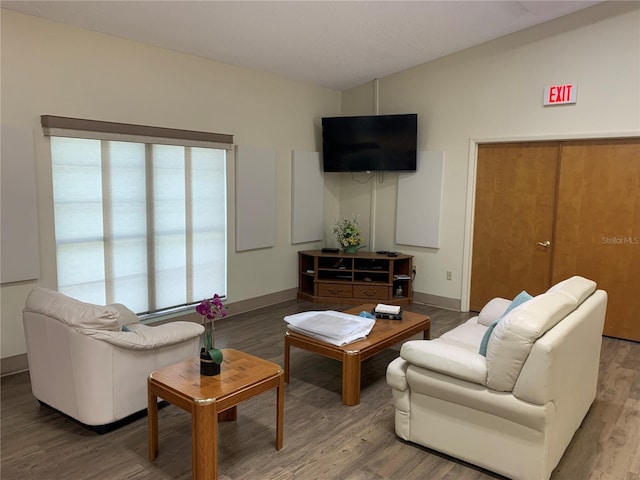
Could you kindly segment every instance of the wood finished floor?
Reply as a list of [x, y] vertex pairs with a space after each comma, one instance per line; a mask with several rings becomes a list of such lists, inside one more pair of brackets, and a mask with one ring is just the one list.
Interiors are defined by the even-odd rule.
[[[361, 404], [350, 408], [341, 404], [341, 368], [338, 362], [293, 348], [291, 354], [291, 382], [285, 389], [284, 449], [275, 451], [275, 391], [269, 392], [240, 404], [237, 421], [221, 424], [219, 439], [219, 478], [223, 480], [324, 479], [376, 480], [384, 479], [479, 480], [501, 477], [433, 451], [399, 440], [394, 433], [391, 391], [385, 380], [386, 365], [398, 355], [391, 348], [363, 364]], [[31, 393], [28, 372], [1, 378], [1, 455], [0, 478], [8, 480], [171, 479], [191, 479], [191, 436], [189, 415], [170, 405], [159, 411], [159, 457], [152, 463], [147, 458], [147, 417], [141, 418], [106, 435], [98, 435], [78, 425], [49, 408], [40, 406]], [[640, 344], [604, 337], [601, 358], [600, 383], [597, 399], [552, 476], [552, 480], [640, 480]], [[217, 345], [240, 349], [283, 365], [284, 315], [312, 309], [341, 308], [337, 305], [315, 305], [296, 300], [216, 322]], [[414, 304], [407, 309], [431, 316], [433, 338], [467, 319], [470, 315]]]

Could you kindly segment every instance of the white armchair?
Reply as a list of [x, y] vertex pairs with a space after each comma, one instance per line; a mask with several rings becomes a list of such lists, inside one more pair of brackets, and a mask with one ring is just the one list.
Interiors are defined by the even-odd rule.
[[148, 326], [138, 322], [138, 316], [121, 304], [101, 306], [81, 302], [53, 290], [37, 287], [29, 293], [23, 312], [23, 319], [32, 392], [41, 403], [48, 405], [100, 433], [108, 431], [125, 418], [145, 410], [147, 406], [147, 377], [153, 370], [197, 356], [204, 326], [192, 322], [178, 321], [156, 326]]

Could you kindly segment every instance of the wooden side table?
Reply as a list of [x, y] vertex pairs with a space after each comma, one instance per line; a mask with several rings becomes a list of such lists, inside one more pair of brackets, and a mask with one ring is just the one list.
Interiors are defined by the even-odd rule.
[[283, 445], [284, 377], [282, 368], [276, 364], [240, 351], [229, 349], [223, 349], [224, 360], [221, 366], [221, 374], [210, 377], [200, 375], [199, 357], [154, 371], [148, 377], [149, 460], [154, 460], [158, 454], [158, 397], [190, 413], [192, 417], [192, 475], [195, 480], [217, 479], [217, 452], [218, 421], [223, 419], [232, 420], [236, 419], [236, 408], [239, 403], [274, 388], [277, 390], [276, 429], [276, 449], [280, 450]]

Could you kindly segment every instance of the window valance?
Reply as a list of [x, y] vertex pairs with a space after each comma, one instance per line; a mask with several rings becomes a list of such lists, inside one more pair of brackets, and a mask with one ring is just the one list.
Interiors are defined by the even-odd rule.
[[46, 115], [41, 115], [41, 123], [45, 136], [56, 136], [78, 138], [163, 144], [211, 148], [219, 148], [229, 150], [233, 148], [233, 135], [150, 126], [103, 121]]

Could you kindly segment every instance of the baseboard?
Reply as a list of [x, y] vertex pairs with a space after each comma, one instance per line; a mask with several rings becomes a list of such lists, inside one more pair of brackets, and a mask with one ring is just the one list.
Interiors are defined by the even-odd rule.
[[297, 299], [297, 288], [293, 288], [291, 289], [285, 290], [271, 294], [231, 303], [225, 305], [228, 311], [230, 316], [255, 310], [261, 308], [278, 304], [287, 301]]
[[423, 293], [415, 292], [414, 290], [413, 297], [413, 302], [437, 307], [440, 308], [461, 312], [461, 299], [452, 298]]
[[28, 362], [27, 353], [17, 355], [0, 359], [0, 376], [2, 376], [19, 373], [28, 370]]

